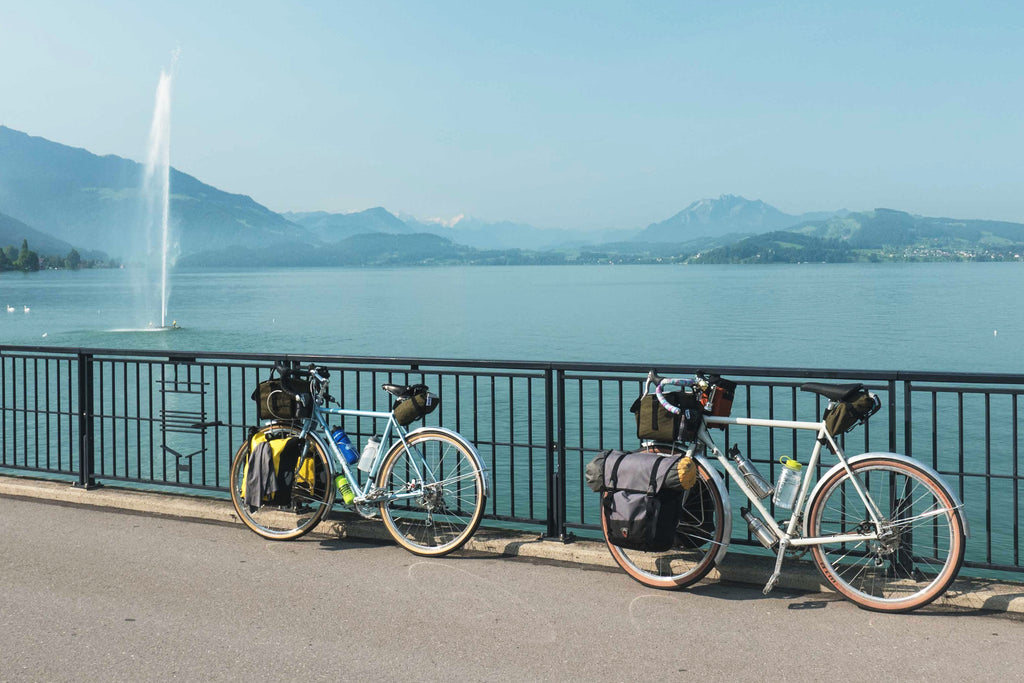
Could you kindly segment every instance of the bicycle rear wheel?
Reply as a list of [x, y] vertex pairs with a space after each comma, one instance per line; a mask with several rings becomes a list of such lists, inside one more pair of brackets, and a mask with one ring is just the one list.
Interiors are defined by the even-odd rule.
[[635, 580], [649, 587], [661, 589], [680, 589], [693, 584], [705, 577], [714, 566], [715, 556], [722, 544], [725, 532], [723, 500], [713, 478], [699, 461], [696, 482], [692, 488], [684, 492], [674, 545], [668, 551], [648, 552], [623, 548], [611, 543], [608, 538], [608, 526], [604, 506], [601, 506], [601, 523], [607, 546], [615, 562]]
[[[307, 436], [295, 465], [289, 499], [284, 504], [268, 503], [250, 507], [245, 501], [246, 467], [250, 452], [248, 440], [240, 446], [234, 457], [230, 473], [230, 486], [232, 503], [241, 521], [256, 534], [271, 540], [291, 540], [301, 537], [313, 529], [330, 509], [334, 496], [327, 456], [313, 438]], [[263, 434], [268, 440], [299, 437], [300, 430], [290, 425], [274, 424], [258, 430], [257, 434]]]
[[414, 554], [428, 556], [442, 556], [460, 548], [475, 532], [483, 516], [486, 498], [483, 467], [475, 454], [456, 439], [440, 431], [421, 430], [405, 438], [408, 449], [399, 441], [386, 456], [377, 480], [389, 495], [415, 493], [419, 495], [381, 503], [382, 518], [388, 531], [400, 545]]
[[[819, 569], [836, 590], [863, 608], [884, 612], [906, 612], [928, 604], [944, 592], [955, 577], [963, 561], [965, 537], [955, 502], [940, 483], [929, 473], [901, 460], [879, 457], [857, 462], [851, 466], [854, 475], [879, 508], [883, 519], [883, 536], [875, 540], [827, 544], [813, 547], [813, 555]], [[874, 529], [866, 507], [853, 485], [850, 473], [840, 469], [823, 484], [809, 506], [808, 527], [811, 536], [866, 533]]]

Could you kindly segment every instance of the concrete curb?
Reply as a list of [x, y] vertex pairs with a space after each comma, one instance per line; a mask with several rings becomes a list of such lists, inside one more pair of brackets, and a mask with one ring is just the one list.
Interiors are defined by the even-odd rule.
[[[20, 498], [181, 518], [207, 522], [242, 525], [229, 500], [106, 487], [90, 490], [74, 487], [65, 482], [0, 476], [0, 497]], [[466, 550], [494, 555], [549, 561], [594, 568], [618, 569], [602, 542], [579, 540], [570, 543], [542, 540], [535, 536], [504, 530], [480, 529], [465, 546]], [[966, 610], [980, 610], [1024, 614], [1024, 582], [1018, 583], [983, 579], [964, 578], [958, 579], [936, 605]], [[733, 552], [726, 555], [722, 564], [708, 576], [710, 580], [757, 585], [763, 585], [773, 568], [773, 561], [769, 558]], [[312, 532], [323, 537], [393, 542], [381, 523], [341, 514], [323, 522]], [[776, 589], [830, 593], [840, 600], [809, 561], [789, 561]]]

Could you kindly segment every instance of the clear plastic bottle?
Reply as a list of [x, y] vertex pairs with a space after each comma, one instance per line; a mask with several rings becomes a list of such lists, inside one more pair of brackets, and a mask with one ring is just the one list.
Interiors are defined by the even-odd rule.
[[380, 438], [376, 435], [369, 437], [364, 447], [359, 459], [358, 465], [358, 469], [365, 472], [370, 472], [376, 458], [380, 442]]
[[773, 501], [777, 507], [791, 509], [794, 503], [802, 477], [802, 464], [787, 456], [783, 456], [779, 459], [783, 467], [776, 484]]
[[335, 442], [348, 464], [356, 463], [360, 456], [356, 451], [344, 430], [339, 427], [332, 430], [332, 436]]
[[339, 494], [346, 505], [350, 504], [354, 501], [355, 495], [347, 479], [344, 474], [338, 474], [335, 478], [335, 485]]

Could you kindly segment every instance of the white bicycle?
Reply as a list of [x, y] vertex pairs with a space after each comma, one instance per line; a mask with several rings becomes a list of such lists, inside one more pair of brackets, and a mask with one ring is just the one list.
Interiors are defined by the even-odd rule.
[[[749, 500], [750, 507], [741, 511], [755, 539], [776, 552], [775, 568], [763, 590], [766, 594], [777, 584], [785, 557], [810, 551], [817, 567], [836, 591], [863, 608], [884, 612], [907, 612], [931, 603], [949, 587], [962, 565], [969, 528], [960, 500], [935, 470], [904, 455], [878, 451], [847, 458], [825, 423], [708, 415], [702, 420], [691, 443], [645, 443], [645, 451], [677, 455], [683, 452], [694, 459], [697, 469], [696, 485], [684, 492], [673, 548], [663, 552], [643, 552], [622, 548], [608, 541], [608, 525], [602, 505], [602, 524], [612, 557], [633, 579], [653, 588], [672, 589], [684, 588], [702, 579], [727, 552], [733, 526], [731, 501], [722, 476], [711, 463], [716, 459], [737, 490]], [[818, 436], [807, 462], [791, 511], [775, 507], [783, 521], [778, 521], [765, 501], [764, 479], [751, 472], [752, 464], [734, 451], [724, 452], [716, 446], [707, 426], [728, 425], [814, 431]], [[645, 383], [645, 394], [652, 386], [662, 405], [671, 412], [679, 410], [664, 398], [663, 387], [673, 384], [706, 399], [716, 388], [713, 378], [663, 379], [651, 372]], [[830, 409], [858, 394], [874, 395], [864, 391], [862, 385], [809, 383], [800, 388], [828, 398]], [[824, 445], [839, 461], [818, 478], [814, 477]]]

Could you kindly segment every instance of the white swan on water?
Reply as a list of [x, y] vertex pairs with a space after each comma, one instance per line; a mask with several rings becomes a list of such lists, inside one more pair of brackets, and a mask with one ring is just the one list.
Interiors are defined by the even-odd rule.
[[24, 313], [29, 313], [31, 309], [30, 308], [30, 307], [26, 305], [22, 308], [24, 308]]
[[7, 305], [6, 308], [8, 313], [13, 312], [14, 312], [15, 308], [13, 306], [9, 305]]

